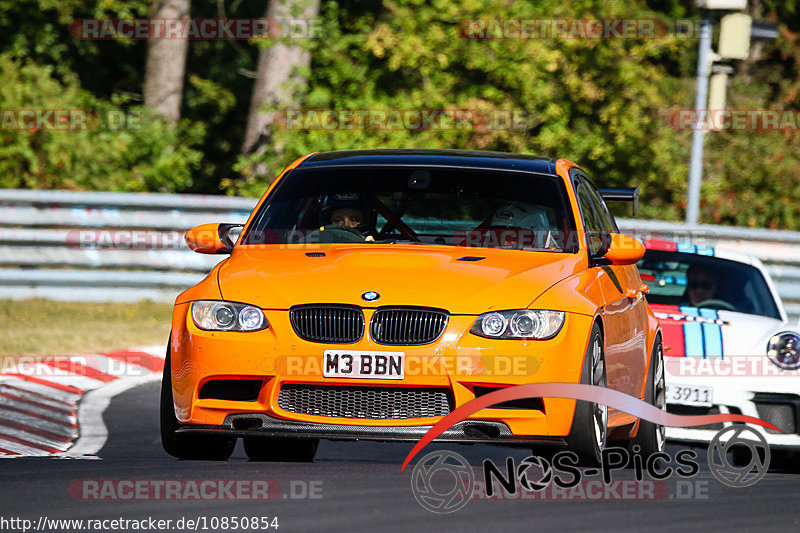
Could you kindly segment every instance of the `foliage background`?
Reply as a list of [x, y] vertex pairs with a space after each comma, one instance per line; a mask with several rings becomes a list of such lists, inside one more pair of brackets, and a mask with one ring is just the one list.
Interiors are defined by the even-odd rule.
[[[66, 29], [74, 18], [127, 18], [147, 15], [147, 0], [0, 0], [0, 109], [36, 108], [118, 110], [144, 114], [141, 128], [73, 132], [0, 130], [0, 187], [51, 188], [128, 191], [169, 191], [259, 195], [285, 164], [310, 151], [382, 147], [455, 148], [510, 151], [564, 157], [580, 163], [602, 186], [642, 185], [641, 216], [674, 220], [683, 218], [691, 132], [671, 129], [664, 118], [667, 110], [692, 108], [697, 41], [677, 36], [652, 40], [464, 40], [457, 35], [460, 20], [478, 18], [699, 18], [690, 1], [645, 0], [322, 0], [323, 37], [309, 43], [312, 53], [308, 90], [297, 107], [315, 109], [430, 109], [519, 110], [538, 119], [528, 130], [468, 131], [273, 131], [271, 148], [257, 158], [270, 170], [266, 177], [252, 174], [254, 160], [239, 159], [258, 48], [256, 43], [221, 41], [191, 41], [181, 124], [174, 129], [140, 108], [146, 42], [76, 41]], [[800, 130], [781, 132], [712, 132], [706, 138], [702, 222], [800, 229]], [[750, 0], [751, 14], [780, 23], [780, 39], [763, 47], [757, 61], [738, 62], [727, 96], [730, 109], [800, 109], [800, 9], [794, 0]], [[260, 17], [266, 3], [217, 0], [193, 3], [192, 17]]]

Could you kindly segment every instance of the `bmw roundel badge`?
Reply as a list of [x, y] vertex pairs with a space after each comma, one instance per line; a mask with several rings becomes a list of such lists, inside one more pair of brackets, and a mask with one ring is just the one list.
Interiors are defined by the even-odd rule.
[[380, 298], [380, 296], [377, 292], [373, 291], [369, 291], [364, 293], [361, 296], [363, 300], [371, 302], [376, 300]]

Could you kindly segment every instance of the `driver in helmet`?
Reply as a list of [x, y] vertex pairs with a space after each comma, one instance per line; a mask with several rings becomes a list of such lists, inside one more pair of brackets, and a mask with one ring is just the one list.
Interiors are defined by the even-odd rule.
[[360, 209], [356, 207], [348, 207], [345, 206], [332, 209], [330, 216], [330, 223], [336, 225], [340, 225], [356, 228], [365, 223], [365, 219], [364, 212]]
[[322, 225], [333, 225], [342, 226], [355, 229], [365, 237], [365, 241], [374, 241], [376, 217], [375, 211], [368, 206], [357, 194], [342, 194], [338, 195], [333, 195], [323, 210], [322, 215], [323, 220]]
[[521, 248], [525, 247], [548, 248], [555, 246], [550, 231], [550, 224], [546, 212], [539, 206], [525, 202], [509, 201], [494, 211], [488, 221], [483, 226], [491, 230], [498, 230], [499, 246], [506, 248]]

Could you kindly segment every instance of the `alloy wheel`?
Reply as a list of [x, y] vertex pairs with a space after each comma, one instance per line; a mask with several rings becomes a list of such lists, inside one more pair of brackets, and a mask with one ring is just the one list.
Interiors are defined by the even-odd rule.
[[[591, 369], [591, 383], [596, 386], [606, 387], [607, 382], [606, 377], [605, 364], [599, 335], [593, 339]], [[592, 415], [593, 423], [593, 431], [596, 444], [600, 450], [604, 449], [606, 442], [608, 407], [605, 405], [594, 403]]]

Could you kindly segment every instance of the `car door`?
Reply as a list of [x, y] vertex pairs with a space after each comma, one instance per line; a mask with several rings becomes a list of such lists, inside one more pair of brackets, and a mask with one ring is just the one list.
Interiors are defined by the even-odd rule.
[[[641, 282], [634, 266], [602, 265], [592, 267], [597, 273], [604, 299], [603, 314], [607, 379], [609, 387], [639, 397], [645, 340], [646, 309], [639, 289]], [[603, 247], [608, 245], [608, 234], [618, 232], [617, 226], [593, 184], [582, 173], [577, 172], [574, 179], [576, 194], [584, 222], [591, 254], [601, 254]]]
[[[628, 285], [626, 295], [630, 293], [630, 307], [628, 311], [629, 323], [629, 339], [628, 343], [630, 347], [629, 362], [629, 375], [632, 380], [633, 394], [638, 396], [648, 368], [647, 362], [649, 354], [649, 350], [647, 345], [648, 313], [647, 305], [642, 290], [644, 286], [636, 265], [626, 265], [619, 268], [624, 269]], [[590, 194], [594, 199], [596, 204], [602, 211], [601, 220], [605, 219], [607, 224], [613, 227], [614, 232], [619, 233], [619, 230], [608, 208], [592, 182], [587, 180]]]

